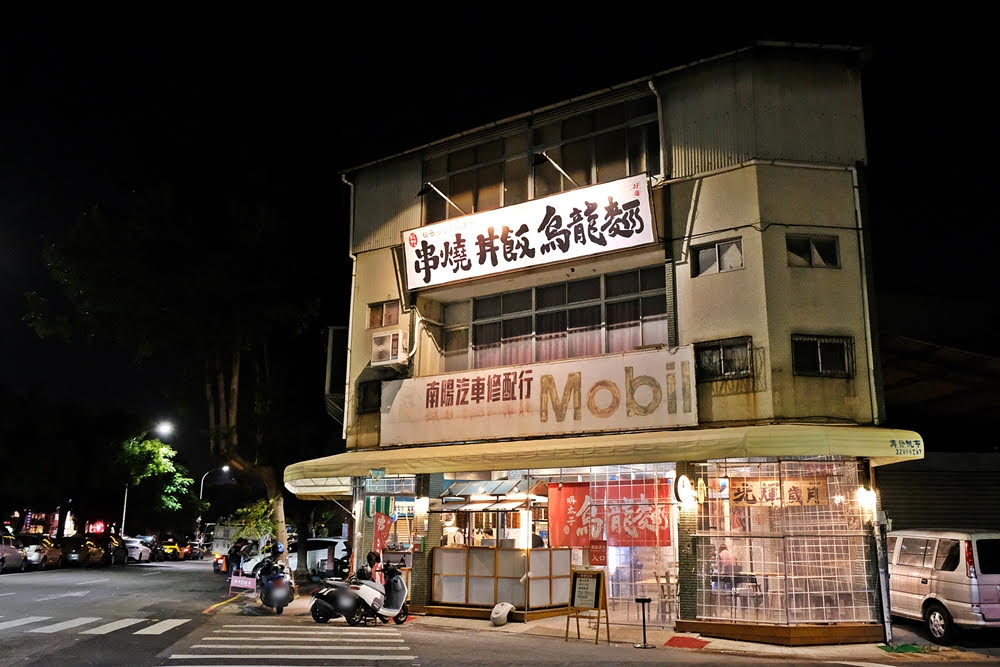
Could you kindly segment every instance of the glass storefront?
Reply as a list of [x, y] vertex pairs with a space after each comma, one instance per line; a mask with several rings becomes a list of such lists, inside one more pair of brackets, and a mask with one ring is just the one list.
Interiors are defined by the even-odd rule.
[[[676, 616], [677, 561], [676, 556], [676, 512], [672, 494], [675, 464], [665, 463], [602, 466], [540, 470], [530, 470], [531, 476], [548, 482], [546, 539], [550, 546], [575, 548], [578, 564], [586, 566], [591, 563], [591, 539], [604, 543], [608, 576], [609, 616], [613, 624], [640, 624], [642, 611], [635, 601], [635, 597], [650, 597], [653, 601], [647, 611], [647, 624], [668, 625]], [[509, 471], [511, 475], [526, 474], [530, 471]]]
[[697, 576], [697, 618], [701, 620], [784, 624], [877, 621], [877, 583], [870, 565], [874, 560], [869, 533], [865, 528], [867, 509], [859, 492], [863, 463], [853, 458], [800, 458], [791, 460], [765, 459], [715, 461], [704, 464], [705, 500], [698, 508], [696, 543]]

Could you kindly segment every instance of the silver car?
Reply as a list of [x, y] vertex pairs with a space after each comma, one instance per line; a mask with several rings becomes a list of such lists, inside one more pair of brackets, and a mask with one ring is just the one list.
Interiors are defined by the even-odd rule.
[[29, 564], [24, 547], [18, 538], [13, 535], [8, 534], [4, 534], [0, 536], [0, 574], [8, 570], [18, 570], [22, 572], [26, 571]]
[[32, 568], [45, 569], [60, 567], [63, 563], [62, 550], [48, 535], [31, 533], [18, 535], [18, 538], [24, 546], [27, 558]]
[[899, 530], [888, 533], [887, 548], [890, 577], [890, 607], [893, 615], [925, 621], [931, 640], [940, 644], [951, 643], [957, 628], [1000, 628], [1000, 533], [975, 530]]

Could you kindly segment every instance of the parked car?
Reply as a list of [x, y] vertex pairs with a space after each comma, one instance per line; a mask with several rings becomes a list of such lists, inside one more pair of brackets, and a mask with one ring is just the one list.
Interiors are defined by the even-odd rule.
[[89, 533], [85, 536], [102, 550], [102, 563], [107, 566], [113, 566], [117, 564], [125, 565], [128, 561], [128, 552], [127, 547], [123, 539], [116, 535], [109, 533]]
[[63, 560], [62, 549], [47, 535], [38, 533], [18, 534], [18, 538], [24, 546], [27, 558], [31, 567], [45, 569], [63, 566]]
[[972, 530], [899, 530], [888, 533], [887, 548], [890, 577], [890, 605], [892, 614], [907, 618], [924, 620], [932, 641], [941, 644], [951, 643], [958, 628], [1000, 628], [1000, 533]]
[[128, 560], [138, 562], [149, 562], [151, 559], [152, 551], [149, 546], [140, 539], [132, 537], [125, 540], [128, 553]]
[[4, 534], [0, 536], [0, 574], [7, 570], [17, 570], [24, 572], [28, 568], [29, 562], [23, 545], [19, 539], [13, 535], [8, 534]]
[[158, 537], [151, 535], [137, 535], [135, 539], [138, 539], [146, 546], [150, 549], [150, 561], [154, 562], [164, 560], [164, 554], [163, 549]]
[[[314, 537], [307, 540], [307, 567], [310, 571], [318, 570], [321, 562], [328, 559], [329, 547], [334, 546], [334, 561], [342, 563], [339, 568], [334, 564], [327, 562], [325, 571], [343, 569], [348, 553], [346, 541], [341, 538], [324, 538]], [[270, 549], [266, 548], [257, 555], [244, 561], [243, 568], [246, 573], [256, 574], [265, 558], [270, 557]], [[294, 572], [297, 567], [298, 551], [297, 542], [290, 542], [287, 551], [290, 570]]]
[[183, 556], [181, 550], [181, 546], [176, 539], [171, 537], [166, 539], [162, 544], [163, 554], [164, 560], [181, 560]]
[[104, 555], [103, 549], [95, 543], [89, 537], [79, 536], [64, 538], [58, 541], [63, 553], [65, 563], [69, 565], [86, 566], [99, 564], [102, 562]]

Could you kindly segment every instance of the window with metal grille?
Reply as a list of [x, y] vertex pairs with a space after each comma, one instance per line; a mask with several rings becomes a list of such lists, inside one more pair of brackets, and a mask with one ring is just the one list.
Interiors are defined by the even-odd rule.
[[753, 377], [752, 350], [752, 336], [730, 338], [695, 343], [696, 371], [696, 381], [701, 382], [747, 378]]
[[793, 371], [795, 375], [840, 378], [849, 378], [855, 376], [855, 366], [853, 340], [851, 337], [807, 335], [803, 334], [792, 334], [792, 349]]
[[743, 261], [742, 242], [739, 238], [714, 243], [692, 247], [691, 251], [692, 261], [692, 277], [731, 271], [743, 269]]
[[840, 268], [838, 241], [836, 237], [801, 236], [786, 235], [786, 244], [788, 265], [795, 267], [831, 268]]

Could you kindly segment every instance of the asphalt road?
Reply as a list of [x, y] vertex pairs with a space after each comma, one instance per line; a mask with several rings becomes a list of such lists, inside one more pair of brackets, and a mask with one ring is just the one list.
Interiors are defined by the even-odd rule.
[[225, 600], [227, 591], [224, 577], [212, 573], [210, 560], [133, 564], [108, 568], [69, 568], [61, 570], [3, 574], [0, 578], [0, 664], [93, 664], [150, 665], [158, 663], [157, 653], [211, 618], [202, 611], [213, 603]]
[[[250, 594], [231, 601], [224, 576], [212, 574], [210, 560], [133, 565], [113, 568], [75, 569], [0, 575], [0, 665], [168, 665], [179, 667], [198, 665], [374, 665], [416, 667], [444, 665], [567, 665], [673, 663], [700, 664], [862, 664], [820, 659], [808, 662], [657, 647], [652, 650], [636, 650], [628, 643], [601, 644], [537, 635], [489, 632], [432, 626], [419, 618], [400, 627], [392, 624], [351, 628], [341, 618], [320, 626], [308, 616], [308, 599], [299, 600], [280, 617], [260, 606]], [[923, 663], [922, 658], [906, 655], [908, 665]], [[898, 664], [892, 656], [887, 657], [875, 664]]]

